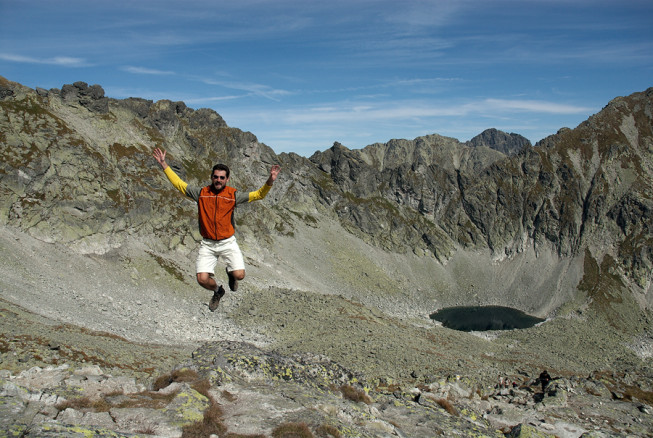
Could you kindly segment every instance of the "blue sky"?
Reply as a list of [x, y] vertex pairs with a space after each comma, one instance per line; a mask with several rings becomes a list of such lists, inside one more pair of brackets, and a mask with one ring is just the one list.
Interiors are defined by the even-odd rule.
[[605, 106], [613, 98], [653, 87], [653, 1], [627, 0], [441, 0], [423, 1], [201, 0], [60, 1], [0, 0], [0, 75], [30, 87], [55, 88], [78, 81], [101, 85], [108, 97], [183, 100], [190, 108], [214, 108], [230, 126], [251, 132], [277, 152], [295, 152], [304, 156], [329, 148], [335, 140], [352, 149], [396, 138], [409, 139], [435, 133], [467, 141], [489, 127], [521, 134], [534, 143], [564, 127], [574, 127]]

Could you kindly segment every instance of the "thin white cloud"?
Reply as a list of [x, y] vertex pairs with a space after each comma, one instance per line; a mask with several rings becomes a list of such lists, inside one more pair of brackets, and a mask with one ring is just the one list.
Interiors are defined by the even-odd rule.
[[481, 108], [487, 111], [510, 111], [529, 112], [555, 114], [579, 114], [588, 112], [592, 108], [544, 101], [530, 100], [516, 100], [494, 99], [486, 99], [485, 101], [473, 104], [470, 111], [474, 111], [474, 108]]
[[448, 104], [421, 102], [404, 102], [396, 103], [388, 102], [381, 104], [354, 104], [328, 105], [279, 112], [278, 117], [291, 124], [347, 122], [378, 122], [390, 120], [406, 120], [439, 117], [454, 117], [491, 114], [495, 117], [499, 117], [503, 114], [519, 112], [524, 113], [537, 113], [566, 115], [588, 113], [592, 108], [544, 101], [524, 100], [487, 99], [463, 104]]
[[142, 67], [130, 66], [125, 66], [120, 69], [129, 73], [139, 74], [152, 75], [175, 75], [175, 72], [171, 71], [166, 71]]
[[10, 54], [6, 53], [0, 53], [0, 59], [6, 61], [19, 63], [38, 64], [42, 64], [55, 65], [69, 67], [82, 67], [90, 65], [85, 60], [81, 58], [60, 56], [48, 58], [38, 58], [21, 55]]
[[191, 105], [203, 105], [209, 103], [226, 101], [231, 100], [239, 99], [243, 97], [242, 95], [233, 95], [229, 96], [218, 96], [199, 98], [191, 98], [184, 100], [185, 103]]
[[438, 1], [424, 1], [402, 2], [400, 7], [393, 1], [388, 3], [388, 7], [384, 12], [384, 19], [389, 23], [393, 23], [405, 29], [413, 29], [416, 27], [428, 27], [439, 26], [449, 24], [462, 8], [464, 9], [467, 2], [456, 0], [440, 0]]
[[281, 89], [276, 89], [266, 85], [262, 84], [238, 82], [213, 80], [211, 79], [204, 79], [201, 81], [209, 85], [215, 85], [230, 89], [244, 91], [252, 95], [260, 96], [273, 101], [279, 101], [280, 97], [293, 94], [290, 91]]
[[132, 89], [116, 87], [107, 87], [105, 90], [107, 95], [115, 98], [122, 99], [130, 97], [137, 97], [154, 101], [163, 100], [180, 101], [192, 107], [198, 107], [217, 102], [221, 102], [239, 99], [245, 97], [241, 95], [213, 96], [209, 97], [198, 97], [194, 94], [182, 93], [174, 93], [168, 90], [164, 91], [157, 91], [142, 89]]

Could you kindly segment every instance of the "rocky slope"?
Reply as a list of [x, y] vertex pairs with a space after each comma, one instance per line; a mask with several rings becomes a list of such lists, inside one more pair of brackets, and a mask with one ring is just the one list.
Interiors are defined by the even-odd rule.
[[[78, 436], [65, 424], [101, 424], [106, 433], [176, 436], [198, 416], [149, 424], [144, 418], [160, 418], [161, 405], [141, 415], [141, 423], [124, 420], [124, 405], [105, 398], [105, 411], [83, 407], [54, 408], [84, 381], [94, 381], [128, 398], [153, 398], [156, 378], [184, 366], [198, 374], [167, 391], [197, 400], [196, 410], [220, 405], [219, 422], [234, 433], [271, 435], [280, 424], [304, 421], [316, 436], [361, 436], [496, 435], [498, 429], [573, 437], [596, 430], [611, 435], [647, 436], [650, 429], [652, 329], [651, 324], [651, 90], [615, 100], [588, 121], [531, 146], [517, 135], [488, 130], [466, 144], [437, 135], [372, 145], [356, 152], [338, 144], [307, 159], [293, 154], [276, 155], [251, 134], [229, 127], [214, 110], [192, 110], [180, 102], [107, 99], [101, 87], [78, 83], [55, 90], [30, 89], [0, 78], [0, 296], [2, 307], [3, 428], [45, 437], [44, 426], [59, 425], [53, 436]], [[194, 205], [170, 188], [150, 154], [156, 145], [169, 151], [169, 162], [186, 181], [204, 184], [213, 162], [224, 161], [233, 168], [232, 184], [243, 191], [260, 187], [272, 162], [282, 164], [282, 175], [267, 198], [238, 212], [238, 238], [247, 258], [248, 276], [237, 294], [228, 294], [217, 313], [207, 311], [208, 294], [193, 282], [197, 235]], [[483, 335], [457, 332], [435, 325], [427, 316], [441, 306], [503, 304], [549, 319], [533, 329]], [[533, 383], [543, 368], [562, 378], [556, 390], [542, 398]], [[369, 404], [345, 398], [342, 386], [368, 390]], [[501, 395], [495, 385], [504, 376], [519, 384]], [[37, 387], [35, 380], [56, 374], [51, 387]], [[205, 380], [204, 390], [190, 389]], [[181, 402], [171, 396], [166, 406]]]
[[[509, 257], [530, 247], [552, 246], [557, 255], [568, 257], [580, 255], [588, 248], [598, 260], [609, 254], [629, 280], [646, 292], [650, 289], [651, 269], [650, 237], [652, 224], [651, 205], [651, 146], [653, 141], [651, 122], [653, 88], [645, 92], [614, 100], [602, 111], [575, 129], [564, 129], [533, 147], [518, 139], [512, 143], [521, 151], [508, 157], [480, 144], [493, 138], [492, 131], [487, 131], [463, 146], [457, 140], [434, 135], [413, 140], [395, 140], [383, 145], [371, 145], [362, 150], [350, 151], [338, 144], [328, 151], [315, 153], [310, 159], [331, 176], [332, 180], [357, 200], [338, 211], [343, 222], [356, 228], [380, 244], [391, 240], [393, 249], [405, 249], [424, 248], [446, 260], [462, 248], [489, 249], [495, 257]], [[377, 198], [390, 203], [385, 209], [373, 204]], [[505, 150], [506, 136], [498, 140], [497, 149]], [[394, 242], [387, 234], [400, 235]], [[416, 234], [423, 242], [408, 237]]]

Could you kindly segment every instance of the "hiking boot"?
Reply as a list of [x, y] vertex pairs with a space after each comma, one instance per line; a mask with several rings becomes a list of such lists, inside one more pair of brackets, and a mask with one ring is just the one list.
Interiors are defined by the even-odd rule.
[[225, 291], [222, 285], [219, 286], [219, 287], [214, 293], [209, 303], [209, 310], [213, 312], [214, 311], [218, 308], [219, 303], [221, 299], [224, 295]]
[[228, 270], [228, 268], [225, 268], [225, 270], [229, 278], [229, 287], [231, 291], [236, 291], [238, 288], [238, 281]]

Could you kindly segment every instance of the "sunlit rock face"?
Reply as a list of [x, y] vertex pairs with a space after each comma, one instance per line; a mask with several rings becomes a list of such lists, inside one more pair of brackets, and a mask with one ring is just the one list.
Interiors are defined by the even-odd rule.
[[[397, 314], [415, 313], [427, 318], [429, 309], [466, 305], [506, 305], [543, 318], [580, 296], [574, 307], [588, 303], [626, 327], [633, 311], [653, 306], [651, 287], [653, 267], [651, 198], [653, 89], [612, 100], [603, 110], [572, 130], [565, 128], [533, 146], [521, 136], [488, 129], [467, 143], [434, 134], [410, 140], [396, 139], [352, 151], [340, 143], [307, 159], [293, 154], [276, 154], [250, 133], [228, 126], [219, 114], [210, 109], [191, 109], [182, 102], [108, 98], [101, 86], [79, 82], [50, 90], [33, 90], [0, 77], [0, 223], [23, 230], [44, 241], [61, 243], [81, 253], [105, 254], [136, 242], [151, 251], [194, 252], [198, 237], [195, 206], [172, 191], [150, 153], [155, 146], [167, 149], [169, 163], [189, 184], [207, 184], [210, 166], [221, 161], [233, 168], [231, 184], [242, 191], [259, 189], [272, 162], [282, 164], [282, 175], [265, 202], [271, 208], [245, 207], [236, 216], [238, 235], [249, 258], [257, 263], [276, 253], [279, 262], [311, 271], [291, 281], [308, 289], [328, 293], [348, 291], [381, 308]], [[307, 248], [323, 252], [329, 263], [310, 261], [315, 254], [295, 250], [300, 233]], [[270, 269], [271, 280], [289, 282], [285, 269]]]

